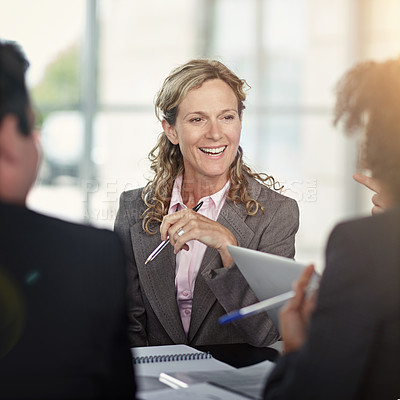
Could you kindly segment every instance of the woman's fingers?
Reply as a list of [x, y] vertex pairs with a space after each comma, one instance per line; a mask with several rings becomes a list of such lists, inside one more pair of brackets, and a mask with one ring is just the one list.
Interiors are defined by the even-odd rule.
[[373, 178], [360, 173], [356, 173], [353, 175], [353, 179], [359, 183], [360, 183], [369, 189], [373, 191], [378, 193], [381, 189], [379, 183]]
[[381, 185], [375, 179], [359, 173], [353, 175], [354, 180], [362, 184], [369, 189], [375, 192], [372, 198], [373, 207], [371, 211], [373, 215], [380, 213], [386, 210], [389, 205], [387, 196], [384, 195]]
[[293, 298], [286, 303], [280, 314], [280, 329], [284, 344], [283, 348], [285, 353], [297, 350], [302, 346], [306, 339], [308, 327], [308, 317], [304, 314], [307, 314], [310, 307], [309, 299], [306, 298], [306, 290], [313, 275], [314, 271], [314, 265], [309, 265], [303, 272], [299, 279], [294, 285], [294, 289], [295, 293]]
[[160, 230], [162, 240], [166, 240], [168, 235], [171, 243], [174, 247], [174, 254], [178, 253], [182, 249], [188, 250], [187, 242], [191, 240], [197, 240], [209, 247], [217, 249], [221, 256], [224, 266], [229, 267], [233, 261], [227, 249], [227, 244], [237, 245], [236, 237], [225, 227], [217, 222], [210, 219], [190, 209], [186, 209], [175, 213], [167, 215], [163, 219]]
[[200, 229], [201, 230], [205, 231], [210, 224], [215, 224], [215, 222], [204, 216], [190, 209], [185, 209], [172, 214], [169, 214], [164, 217], [160, 229], [161, 239], [165, 241], [168, 236], [171, 243], [175, 248], [176, 253], [183, 248], [188, 248], [188, 246], [184, 246], [189, 240], [198, 239]]
[[[208, 246], [215, 247], [216, 239], [218, 237], [220, 224], [206, 217], [199, 215], [187, 217], [181, 219], [171, 226], [169, 230], [170, 240], [172, 236], [171, 244], [174, 246], [175, 253], [179, 252], [183, 248], [185, 244], [191, 240], [198, 240]], [[181, 227], [176, 230], [176, 226], [180, 226]]]
[[305, 304], [303, 308], [303, 318], [306, 324], [308, 325], [310, 320], [310, 318], [315, 308], [318, 295], [318, 291], [316, 288], [306, 300]]
[[188, 219], [188, 215], [192, 214], [192, 213], [196, 215], [197, 213], [190, 209], [185, 209], [180, 211], [170, 214], [165, 215], [161, 224], [160, 229], [161, 239], [166, 240], [168, 235], [170, 239], [176, 234], [179, 229], [183, 229], [183, 227], [186, 223]]
[[384, 196], [380, 193], [375, 193], [372, 197], [372, 202], [374, 205], [372, 209], [372, 214], [377, 214], [382, 212], [386, 209], [388, 205], [385, 203]]
[[294, 284], [294, 289], [295, 293], [294, 297], [290, 301], [289, 303], [292, 309], [299, 309], [302, 305], [304, 301], [306, 293], [306, 290], [311, 279], [314, 273], [314, 266], [315, 265], [311, 264], [306, 267], [298, 280]]

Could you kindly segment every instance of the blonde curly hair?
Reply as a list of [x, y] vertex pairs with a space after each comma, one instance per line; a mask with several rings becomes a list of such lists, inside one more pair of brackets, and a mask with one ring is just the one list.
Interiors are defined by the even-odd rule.
[[[244, 103], [246, 97], [245, 88], [250, 87], [245, 80], [239, 78], [223, 64], [217, 60], [201, 59], [194, 59], [175, 69], [165, 80], [155, 99], [155, 113], [160, 122], [164, 120], [171, 126], [175, 125], [179, 105], [190, 90], [199, 87], [206, 81], [216, 79], [221, 79], [231, 87], [238, 101], [238, 114], [242, 116], [242, 112], [245, 108]], [[157, 233], [156, 224], [161, 222], [163, 218], [168, 212], [174, 182], [178, 175], [184, 174], [184, 162], [179, 146], [171, 143], [163, 131], [159, 136], [157, 143], [149, 154], [149, 158], [154, 176], [143, 189], [142, 198], [147, 208], [141, 217], [143, 228], [149, 234]], [[246, 178], [251, 177], [277, 190], [282, 189], [272, 176], [266, 174], [253, 172], [243, 161], [243, 151], [239, 145], [236, 156], [229, 169], [230, 188], [226, 197], [236, 204], [245, 204], [248, 215], [255, 215], [259, 210], [264, 211], [263, 206], [255, 200], [250, 197], [247, 189], [248, 183]]]

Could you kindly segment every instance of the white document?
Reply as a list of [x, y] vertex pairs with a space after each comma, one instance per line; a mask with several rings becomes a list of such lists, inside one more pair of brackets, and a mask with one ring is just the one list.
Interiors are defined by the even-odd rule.
[[172, 389], [159, 390], [142, 393], [138, 396], [140, 400], [189, 400], [248, 400], [248, 397], [242, 396], [236, 393], [230, 392], [207, 383], [198, 383], [185, 388], [176, 390]]
[[239, 269], [260, 301], [264, 300], [292, 290], [292, 283], [298, 279], [307, 264], [298, 262], [286, 257], [279, 256], [255, 250], [229, 245], [228, 250]]
[[181, 372], [162, 373], [160, 377], [160, 381], [172, 387], [187, 387], [202, 382], [212, 383], [218, 386], [249, 397], [257, 400], [262, 399], [263, 391], [268, 377], [275, 365], [272, 361], [264, 361], [257, 364], [233, 370], [219, 371]]
[[[268, 307], [268, 314], [276, 326], [279, 326], [279, 321], [278, 314], [281, 307], [291, 296], [292, 285], [299, 277], [307, 264], [298, 262], [285, 257], [274, 255], [251, 249], [228, 245], [228, 250], [239, 269], [253, 291], [259, 300], [264, 300], [274, 298], [274, 300], [271, 299], [272, 304]], [[286, 293], [281, 298], [277, 296]]]

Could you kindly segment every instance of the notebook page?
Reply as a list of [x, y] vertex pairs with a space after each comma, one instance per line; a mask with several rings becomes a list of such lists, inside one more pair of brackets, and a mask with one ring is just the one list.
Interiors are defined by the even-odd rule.
[[180, 344], [178, 345], [171, 345], [155, 346], [151, 346], [137, 347], [131, 348], [131, 352], [133, 357], [139, 357], [159, 355], [180, 354], [190, 354], [203, 353], [196, 349], [186, 345]]
[[[200, 371], [223, 370], [235, 370], [235, 368], [211, 357], [212, 358], [194, 359], [156, 362], [142, 363], [134, 363], [135, 376], [159, 377], [160, 373], [164, 372], [164, 373], [184, 371]], [[131, 350], [134, 358], [138, 357], [161, 356], [182, 354], [207, 354], [185, 345], [169, 345], [167, 346], [153, 346], [133, 348]]]

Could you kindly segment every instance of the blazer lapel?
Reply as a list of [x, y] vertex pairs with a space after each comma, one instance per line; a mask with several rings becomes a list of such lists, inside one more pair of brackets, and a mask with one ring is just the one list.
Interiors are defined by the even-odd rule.
[[[217, 299], [204, 280], [203, 275], [211, 272], [210, 271], [218, 268], [222, 268], [222, 264], [221, 259], [217, 250], [211, 248], [207, 248], [195, 282], [192, 313], [190, 326], [188, 334], [188, 339], [189, 343], [193, 339], [212, 306]], [[227, 199], [221, 210], [217, 221], [231, 231], [237, 240], [240, 246], [245, 247], [250, 243], [255, 233], [248, 227], [245, 221], [248, 215], [244, 206], [235, 204]]]
[[176, 258], [173, 252], [173, 248], [169, 245], [152, 261], [145, 265], [144, 263], [149, 255], [161, 242], [160, 234], [149, 235], [142, 230], [141, 221], [130, 227], [133, 248], [141, 285], [152, 308], [157, 317], [174, 343], [186, 343], [187, 339], [183, 328], [176, 300], [175, 285], [175, 274]]

